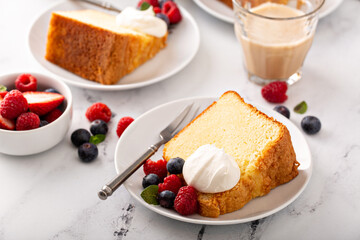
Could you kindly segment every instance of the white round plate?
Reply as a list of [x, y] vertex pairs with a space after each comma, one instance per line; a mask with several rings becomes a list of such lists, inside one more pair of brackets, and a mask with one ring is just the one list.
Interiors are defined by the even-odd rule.
[[[180, 9], [183, 17], [182, 21], [174, 27], [168, 37], [167, 46], [163, 49], [152, 59], [140, 66], [131, 73], [122, 78], [119, 82], [113, 85], [102, 85], [98, 83], [84, 79], [56, 65], [49, 62], [44, 58], [45, 54], [48, 27], [51, 14], [54, 11], [89, 9], [94, 9], [112, 14], [117, 14], [89, 4], [77, 1], [65, 1], [47, 10], [39, 16], [30, 29], [28, 41], [30, 50], [32, 54], [40, 65], [50, 72], [69, 84], [82, 88], [100, 90], [124, 90], [142, 87], [164, 80], [175, 74], [184, 68], [193, 58], [198, 50], [200, 41], [200, 36], [197, 24], [191, 15], [183, 8]], [[118, 8], [122, 9], [126, 6], [120, 6]], [[117, 1], [120, 4], [124, 1]]]
[[[234, 14], [232, 10], [226, 5], [217, 0], [194, 0], [195, 3], [201, 8], [213, 16], [219, 19], [229, 23], [234, 23]], [[325, 0], [325, 2], [320, 11], [320, 18], [324, 17], [332, 12], [341, 4], [343, 0]]]
[[[305, 188], [309, 181], [312, 171], [312, 166], [310, 150], [303, 135], [300, 131], [292, 122], [275, 111], [253, 104], [255, 106], [266, 114], [275, 118], [286, 125], [290, 132], [297, 159], [300, 163], [299, 174], [295, 179], [274, 189], [265, 196], [254, 199], [239, 210], [228, 214], [221, 215], [217, 218], [208, 218], [195, 214], [188, 216], [181, 216], [175, 210], [163, 208], [157, 205], [149, 205], [139, 196], [143, 189], [142, 184], [142, 178], [145, 176], [142, 167], [135, 172], [124, 184], [129, 193], [140, 203], [149, 209], [162, 215], [174, 219], [197, 224], [220, 225], [234, 224], [248, 222], [268, 216], [279, 211], [287, 206], [296, 199]], [[159, 140], [158, 133], [166, 126], [179, 114], [184, 107], [192, 102], [204, 109], [217, 99], [206, 97], [192, 98], [179, 100], [162, 105], [151, 110], [136, 119], [125, 131], [117, 143], [115, 154], [115, 165], [117, 173], [121, 173], [151, 145]], [[162, 158], [162, 148], [150, 159], [157, 160]]]

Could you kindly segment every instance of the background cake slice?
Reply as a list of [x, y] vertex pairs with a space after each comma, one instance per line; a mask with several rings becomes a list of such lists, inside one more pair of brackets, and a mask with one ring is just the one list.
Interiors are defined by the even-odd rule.
[[76, 11], [60, 11], [52, 13], [49, 27], [45, 58], [51, 62], [86, 79], [98, 82], [102, 84], [113, 84], [119, 81], [122, 77], [131, 72], [136, 68], [156, 55], [160, 50], [166, 46], [167, 33], [164, 37], [159, 38], [127, 28], [116, 25], [115, 16], [94, 10], [80, 10]]
[[198, 198], [201, 215], [211, 217], [217, 217], [221, 214], [232, 212], [241, 208], [252, 199], [267, 194], [270, 190], [295, 178], [298, 174], [298, 169], [299, 164], [296, 159], [289, 132], [285, 126], [279, 122], [261, 112], [251, 105], [244, 102], [242, 98], [235, 92], [230, 91], [223, 94], [218, 101], [213, 103], [164, 146], [163, 156], [166, 161], [174, 157], [180, 157], [186, 160], [193, 152], [201, 146], [207, 144], [213, 144], [219, 148], [224, 148], [225, 152], [233, 157], [236, 161], [240, 168], [241, 173], [241, 177], [238, 183], [231, 189], [227, 191], [218, 193], [199, 193]]

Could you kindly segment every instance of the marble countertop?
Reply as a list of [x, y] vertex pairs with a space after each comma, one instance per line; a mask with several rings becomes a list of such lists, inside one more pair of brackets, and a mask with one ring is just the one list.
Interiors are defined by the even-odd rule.
[[[147, 209], [133, 199], [123, 186], [109, 199], [101, 202], [96, 193], [115, 173], [113, 160], [117, 137], [115, 133], [117, 121], [123, 116], [137, 117], [160, 104], [181, 98], [199, 96], [219, 96], [227, 90], [235, 90], [248, 100], [270, 108], [275, 107], [261, 98], [260, 87], [249, 82], [242, 66], [241, 49], [235, 37], [232, 25], [221, 21], [208, 14], [190, 0], [182, 0], [180, 4], [190, 12], [197, 22], [200, 30], [201, 40], [199, 51], [191, 63], [176, 75], [156, 84], [132, 90], [113, 92], [105, 92], [71, 88], [74, 97], [73, 122], [65, 139], [56, 147], [37, 155], [18, 157], [0, 154], [0, 239], [14, 240], [27, 239], [207, 239], [360, 239], [360, 161], [360, 76], [358, 72], [360, 60], [360, 2], [356, 0], [345, 0], [337, 10], [320, 20], [312, 47], [305, 62], [303, 79], [288, 89], [289, 98], [284, 104], [290, 108], [305, 99], [309, 106], [307, 114], [318, 116], [322, 123], [322, 130], [316, 135], [305, 137], [311, 149], [313, 164], [313, 174], [307, 187], [301, 195], [286, 208], [268, 217], [247, 223], [224, 226], [211, 226], [186, 223], [164, 217]], [[37, 0], [20, 2], [3, 0], [0, 9], [0, 75], [10, 72], [34, 72], [47, 73], [31, 56], [27, 43], [28, 32], [32, 23], [40, 13], [50, 7], [55, 1]], [[110, 123], [108, 136], [105, 142], [99, 145], [99, 158], [91, 164], [80, 163], [76, 151], [69, 139], [72, 130], [90, 125], [84, 115], [86, 108], [96, 101], [106, 102], [116, 115]], [[292, 112], [291, 119], [298, 127], [303, 116]]]

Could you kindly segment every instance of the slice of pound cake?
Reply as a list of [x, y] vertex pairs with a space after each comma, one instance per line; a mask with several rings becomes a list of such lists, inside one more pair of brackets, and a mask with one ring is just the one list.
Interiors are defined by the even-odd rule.
[[160, 50], [166, 46], [167, 33], [164, 37], [157, 37], [127, 28], [117, 25], [115, 16], [105, 13], [93, 10], [77, 10], [75, 11], [63, 11], [53, 12], [51, 18], [49, 27], [45, 58], [49, 61], [65, 69], [86, 79], [109, 85], [118, 82], [122, 77], [131, 72], [136, 68], [156, 55]]
[[251, 105], [246, 103], [236, 92], [228, 91], [221, 96], [219, 100], [215, 102], [206, 109], [164, 146], [163, 157], [167, 161], [175, 157], [181, 157], [185, 160], [201, 146], [208, 144], [213, 144], [218, 148], [222, 148], [226, 153], [234, 158], [240, 168], [241, 176], [239, 182], [231, 189], [223, 192], [215, 193], [198, 193], [199, 212], [202, 216], [213, 217], [218, 217], [219, 215], [235, 211], [241, 208], [252, 199], [269, 193], [271, 189], [288, 182], [298, 175], [298, 168], [299, 164], [296, 160], [295, 154], [288, 129], [281, 123], [266, 115]]

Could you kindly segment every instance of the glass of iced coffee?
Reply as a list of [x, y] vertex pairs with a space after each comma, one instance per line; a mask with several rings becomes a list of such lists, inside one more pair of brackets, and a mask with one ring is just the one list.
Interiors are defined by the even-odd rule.
[[318, 20], [319, 11], [325, 0], [233, 0], [235, 15], [235, 25], [234, 25], [236, 36], [241, 43], [244, 62], [250, 81], [263, 85], [272, 81], [285, 81], [290, 85], [301, 79], [302, 73], [301, 69], [307, 54], [311, 46]]

